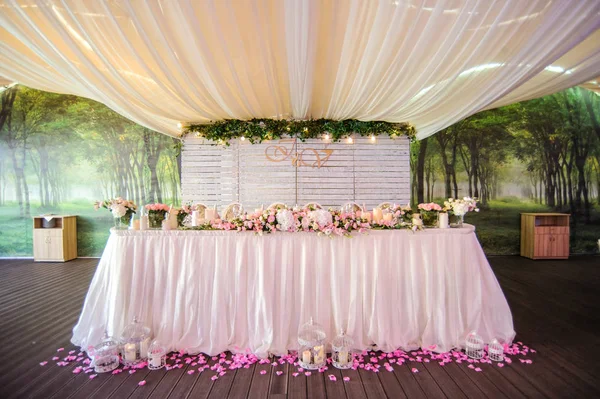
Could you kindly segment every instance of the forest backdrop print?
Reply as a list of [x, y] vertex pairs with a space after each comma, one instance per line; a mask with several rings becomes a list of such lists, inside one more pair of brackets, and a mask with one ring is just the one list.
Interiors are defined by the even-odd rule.
[[[412, 191], [413, 202], [440, 201], [448, 197], [477, 196], [482, 202], [482, 212], [467, 215], [466, 222], [475, 224], [478, 236], [487, 254], [515, 254], [519, 252], [520, 212], [564, 211], [572, 214], [571, 251], [577, 253], [597, 253], [600, 234], [600, 96], [579, 87], [550, 96], [476, 114], [422, 141], [413, 143], [411, 149]], [[180, 199], [180, 141], [137, 125], [98, 103], [87, 99], [43, 92], [17, 85], [3, 92], [0, 122], [0, 256], [32, 256], [31, 216], [48, 213], [78, 215], [78, 256], [99, 256], [103, 251], [113, 220], [108, 210], [93, 211], [93, 201], [119, 195], [133, 200], [139, 205], [156, 202], [179, 205]]]

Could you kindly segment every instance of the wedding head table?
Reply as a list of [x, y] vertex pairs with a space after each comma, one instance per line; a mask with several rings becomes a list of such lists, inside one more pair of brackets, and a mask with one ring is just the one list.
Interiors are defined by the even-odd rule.
[[510, 309], [477, 239], [473, 226], [465, 224], [463, 228], [450, 229], [400, 230], [374, 230], [348, 238], [342, 237], [330, 238], [302, 232], [291, 233], [279, 232], [261, 236], [250, 232], [174, 230], [111, 230], [111, 234], [90, 286], [79, 321], [73, 330], [72, 342], [84, 349], [101, 341], [104, 331], [117, 336], [135, 316], [152, 329], [152, 334], [171, 350], [214, 355], [227, 350], [238, 352], [249, 350], [260, 356], [279, 355], [298, 349], [298, 328], [311, 318], [323, 326], [331, 339], [343, 328], [354, 339], [356, 349], [367, 349], [375, 345], [382, 350], [428, 348], [441, 352], [464, 346], [466, 335], [474, 329], [487, 343], [496, 338], [501, 342], [511, 343], [515, 335]]

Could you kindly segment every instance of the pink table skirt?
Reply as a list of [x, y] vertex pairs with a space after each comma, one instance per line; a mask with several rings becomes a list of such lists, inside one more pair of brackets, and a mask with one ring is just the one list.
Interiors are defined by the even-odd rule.
[[336, 237], [332, 239], [309, 233], [277, 233], [261, 236], [250, 233], [215, 231], [141, 231], [113, 230], [89, 289], [79, 321], [73, 330], [72, 342], [84, 348], [99, 342], [105, 329], [116, 337], [135, 315], [152, 329], [153, 334], [171, 349], [206, 353], [212, 355], [228, 350], [237, 352], [249, 349], [258, 355], [279, 354], [298, 348], [297, 337], [298, 328], [311, 317], [324, 326], [330, 340], [343, 328], [354, 338], [357, 349], [365, 349], [374, 344], [384, 351], [436, 346], [437, 352], [463, 346], [466, 335], [474, 329], [489, 343], [493, 338], [510, 343], [515, 335], [510, 309], [477, 239], [474, 227], [467, 225], [460, 229], [430, 229], [415, 233], [407, 230], [371, 232], [351, 238]]

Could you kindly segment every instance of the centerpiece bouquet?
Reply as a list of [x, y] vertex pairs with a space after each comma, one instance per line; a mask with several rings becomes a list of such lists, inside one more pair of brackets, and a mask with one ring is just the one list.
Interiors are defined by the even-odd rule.
[[115, 198], [102, 201], [97, 201], [94, 203], [94, 207], [97, 211], [101, 207], [107, 209], [109, 209], [112, 214], [115, 221], [115, 228], [122, 228], [130, 225], [131, 220], [137, 209], [137, 205], [133, 202], [129, 200], [124, 199], [121, 197], [117, 197]]
[[179, 227], [183, 227], [186, 223], [185, 224], [186, 220], [187, 217], [189, 221], [188, 215], [190, 218], [194, 208], [194, 207], [191, 202], [186, 202], [188, 203], [182, 204], [182, 207], [178, 209], [177, 218], [178, 225]]
[[465, 214], [472, 211], [479, 212], [479, 208], [477, 208], [477, 199], [469, 197], [463, 197], [463, 199], [456, 199], [450, 198], [444, 202], [444, 209], [458, 218], [457, 227], [462, 227], [464, 219]]
[[158, 203], [148, 204], [145, 207], [148, 213], [149, 228], [162, 228], [162, 222], [165, 218], [167, 213], [172, 208], [166, 204]]
[[432, 202], [430, 203], [423, 203], [419, 204], [417, 208], [422, 217], [423, 225], [429, 227], [433, 227], [437, 225], [438, 215], [443, 209], [440, 205]]

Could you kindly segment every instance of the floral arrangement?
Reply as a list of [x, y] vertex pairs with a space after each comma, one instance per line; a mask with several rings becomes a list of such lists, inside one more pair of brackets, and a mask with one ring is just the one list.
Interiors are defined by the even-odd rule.
[[477, 199], [469, 197], [463, 197], [463, 199], [456, 199], [450, 198], [444, 202], [444, 209], [451, 212], [457, 216], [463, 216], [467, 213], [472, 211], [479, 212], [479, 210], [477, 207]]
[[177, 216], [178, 226], [181, 226], [180, 227], [184, 226], [184, 222], [186, 217], [192, 214], [192, 212], [197, 209], [195, 209], [191, 202], [186, 202], [188, 203], [183, 204], [181, 208], [177, 208], [178, 214], [177, 212]]
[[437, 225], [438, 213], [444, 209], [440, 205], [432, 202], [430, 203], [423, 203], [419, 204], [417, 208], [418, 208], [419, 212], [422, 216], [424, 226], [428, 226], [431, 227]]
[[137, 205], [133, 202], [129, 200], [124, 199], [122, 197], [118, 197], [102, 201], [97, 201], [93, 204], [96, 211], [101, 207], [107, 209], [109, 209], [115, 219], [120, 219], [120, 223], [127, 225], [130, 223], [132, 216], [136, 213]]
[[[425, 226], [434, 226], [437, 222], [437, 213], [449, 210], [436, 203], [424, 203], [417, 206], [418, 212], [422, 215], [423, 220], [413, 221], [413, 214], [417, 212], [412, 210], [410, 205], [402, 206], [395, 204], [384, 209], [384, 215], [391, 215], [379, 220], [373, 220], [370, 212], [353, 211], [329, 209], [321, 209], [314, 205], [310, 205], [302, 208], [297, 207], [291, 208], [284, 205], [245, 214], [229, 221], [218, 218], [207, 222], [203, 226], [185, 227], [183, 229], [206, 230], [252, 231], [260, 235], [277, 231], [286, 232], [314, 232], [320, 235], [331, 237], [336, 236], [350, 236], [355, 232], [364, 233], [371, 230], [411, 229], [415, 231], [420, 230]], [[465, 203], [468, 210], [476, 210], [476, 200], [472, 199], [455, 200], [449, 199], [452, 203], [460, 202]], [[187, 215], [195, 208], [192, 204], [183, 205], [181, 214]]]
[[147, 210], [148, 214], [149, 228], [160, 228], [163, 220], [165, 219], [166, 213], [170, 211], [172, 207], [168, 205], [160, 203], [156, 203], [150, 204], [145, 205], [145, 209]]

